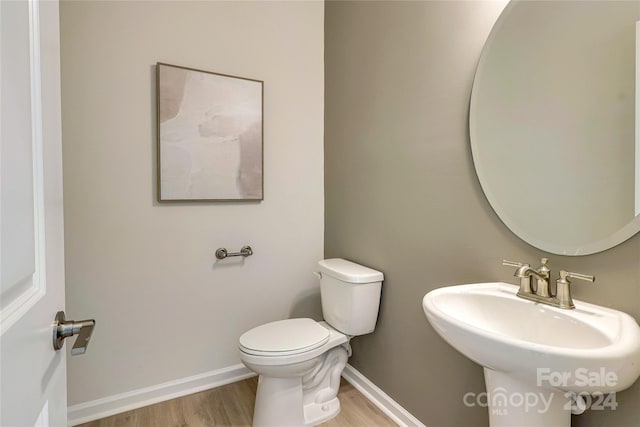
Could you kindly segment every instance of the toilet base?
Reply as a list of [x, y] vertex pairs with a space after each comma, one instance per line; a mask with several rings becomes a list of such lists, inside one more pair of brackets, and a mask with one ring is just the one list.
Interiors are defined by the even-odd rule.
[[311, 402], [303, 406], [303, 396], [301, 384], [301, 378], [276, 378], [260, 376], [256, 396], [252, 426], [257, 427], [311, 427], [327, 421], [336, 416], [340, 411], [340, 403], [337, 397], [322, 403]]
[[[279, 369], [271, 367], [259, 370], [263, 372], [259, 378], [252, 427], [311, 427], [329, 420], [337, 415], [340, 410], [340, 403], [337, 396], [339, 389], [341, 374], [347, 362], [349, 345], [345, 343], [329, 350], [321, 356], [294, 365], [284, 366]], [[283, 378], [265, 375], [277, 373], [281, 374], [298, 372], [298, 375]], [[293, 372], [292, 366], [299, 368]], [[254, 371], [259, 369], [253, 365]]]
[[258, 383], [252, 426], [255, 427], [282, 427], [286, 426], [297, 427], [301, 427], [305, 426], [303, 407], [302, 403], [303, 397], [301, 383], [301, 378], [276, 378], [260, 375]]
[[340, 403], [337, 397], [329, 401], [321, 404], [319, 403], [311, 403], [304, 406], [304, 416], [307, 427], [315, 426], [337, 416], [340, 411]]

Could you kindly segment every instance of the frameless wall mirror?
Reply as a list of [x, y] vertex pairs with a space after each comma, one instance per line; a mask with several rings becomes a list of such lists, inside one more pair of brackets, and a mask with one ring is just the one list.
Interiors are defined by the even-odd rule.
[[518, 236], [533, 246], [548, 252], [565, 255], [586, 255], [606, 250], [628, 239], [640, 230], [640, 133], [637, 129], [640, 78], [636, 65], [640, 55], [640, 1], [512, 1], [507, 5], [494, 27], [483, 50], [474, 81], [470, 109], [470, 140], [477, 175], [489, 202], [502, 221]]

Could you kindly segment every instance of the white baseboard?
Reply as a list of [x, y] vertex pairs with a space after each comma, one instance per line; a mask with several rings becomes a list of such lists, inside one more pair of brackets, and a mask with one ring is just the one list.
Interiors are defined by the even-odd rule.
[[[256, 375], [243, 365], [239, 364], [225, 368], [189, 377], [139, 389], [71, 406], [68, 409], [68, 425], [73, 426], [164, 401], [236, 382]], [[342, 376], [384, 413], [401, 427], [426, 427], [421, 422], [348, 363], [343, 372]]]
[[347, 364], [342, 374], [343, 377], [385, 414], [401, 427], [427, 427], [383, 391], [352, 366]]
[[135, 409], [190, 394], [239, 381], [256, 375], [243, 365], [239, 364], [217, 370], [127, 392], [71, 406], [68, 409], [68, 425], [71, 426], [91, 421]]

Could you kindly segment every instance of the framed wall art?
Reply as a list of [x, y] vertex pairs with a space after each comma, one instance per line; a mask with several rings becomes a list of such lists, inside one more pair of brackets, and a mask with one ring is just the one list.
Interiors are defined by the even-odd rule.
[[238, 201], [263, 200], [263, 81], [239, 77], [161, 63], [156, 64], [157, 100], [157, 117], [158, 201], [163, 202], [194, 201]]

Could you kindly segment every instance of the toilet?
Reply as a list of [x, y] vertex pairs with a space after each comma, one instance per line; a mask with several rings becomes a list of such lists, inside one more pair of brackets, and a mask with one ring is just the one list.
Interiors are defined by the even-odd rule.
[[244, 333], [239, 339], [240, 359], [250, 369], [259, 375], [252, 427], [291, 427], [314, 426], [335, 417], [341, 408], [337, 397], [341, 374], [351, 354], [349, 342], [352, 337], [373, 332], [377, 320], [383, 276], [380, 272], [343, 259], [335, 258], [318, 262], [323, 315], [325, 320], [320, 322], [306, 318], [298, 318], [276, 321], [259, 326]]

